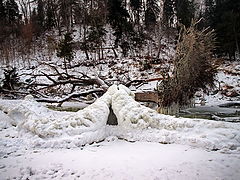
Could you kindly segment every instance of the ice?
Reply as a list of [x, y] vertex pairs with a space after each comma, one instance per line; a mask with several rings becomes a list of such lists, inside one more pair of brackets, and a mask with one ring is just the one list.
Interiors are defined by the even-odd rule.
[[13, 120], [2, 111], [0, 109], [0, 130], [5, 129], [9, 127], [10, 127], [10, 125]]
[[8, 115], [13, 121], [13, 125], [17, 126], [21, 130], [29, 131], [35, 135], [37, 135], [42, 138], [53, 137], [64, 135], [78, 135], [85, 132], [90, 131], [94, 131], [106, 125], [109, 113], [109, 108], [111, 101], [111, 94], [114, 88], [112, 87], [100, 98], [96, 100], [96, 102], [89, 106], [75, 113], [57, 112], [49, 109], [45, 107], [39, 103], [29, 96], [26, 97], [24, 101], [21, 102], [12, 108], [8, 108]]
[[[30, 142], [33, 146], [65, 148], [78, 147], [87, 144], [100, 141], [110, 136], [112, 136], [129, 141], [148, 141], [152, 142], [185, 144], [212, 150], [219, 150], [238, 151], [240, 144], [240, 123], [235, 123], [221, 122], [199, 119], [178, 118], [157, 113], [156, 111], [142, 105], [134, 100], [134, 94], [126, 87], [122, 85], [112, 85], [103, 96], [96, 100], [96, 102], [77, 112], [56, 112], [45, 107], [37, 102], [29, 96], [12, 108], [7, 108], [8, 116], [11, 120], [12, 125], [16, 125], [22, 135], [29, 133], [33, 135]], [[117, 118], [118, 126], [106, 126], [109, 114], [110, 105]]]
[[[215, 179], [219, 177], [226, 179], [237, 179], [239, 175], [240, 143], [240, 123], [221, 122], [198, 119], [176, 118], [172, 116], [163, 115], [136, 102], [131, 91], [122, 85], [114, 85], [100, 98], [93, 104], [77, 112], [57, 112], [44, 107], [29, 96], [15, 104], [11, 101], [0, 101], [0, 112], [0, 179], [123, 179], [157, 179], [161, 177], [165, 179], [193, 179], [197, 178], [204, 179]], [[118, 125], [114, 126], [106, 125], [110, 106], [117, 117]]]
[[240, 123], [232, 123], [212, 121], [200, 119], [176, 118], [171, 116], [160, 114], [153, 110], [149, 108], [144, 106], [137, 102], [131, 97], [131, 93], [123, 86], [119, 86], [119, 90], [113, 95], [112, 100], [112, 106], [113, 110], [117, 117], [119, 125], [129, 130], [125, 132], [120, 135], [122, 138], [133, 141], [149, 141], [165, 143], [171, 143], [186, 144], [194, 146], [201, 147], [213, 150], [225, 149], [237, 149], [240, 145]]
[[122, 138], [133, 141], [152, 141], [166, 143], [171, 143], [186, 144], [194, 146], [201, 147], [213, 150], [226, 149], [238, 149], [240, 146], [240, 123], [234, 123], [221, 122], [199, 119], [177, 118], [171, 116], [160, 114], [153, 110], [147, 107], [141, 105], [137, 102], [129, 95], [129, 91], [127, 91], [119, 85], [119, 90], [113, 95], [112, 100], [112, 104], [113, 110], [117, 117], [119, 125], [120, 125], [128, 129], [128, 133], [125, 132], [120, 135]]

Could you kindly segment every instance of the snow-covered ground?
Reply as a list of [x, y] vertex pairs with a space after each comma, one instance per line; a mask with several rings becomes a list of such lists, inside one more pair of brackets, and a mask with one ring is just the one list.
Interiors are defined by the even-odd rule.
[[[123, 85], [114, 85], [100, 98], [96, 102], [84, 109], [77, 112], [58, 112], [48, 109], [35, 101], [29, 95], [23, 100], [16, 101], [6, 100], [0, 100], [0, 147], [0, 179], [91, 179], [236, 179], [240, 178], [240, 123], [219, 122], [197, 119], [177, 118], [159, 114], [153, 110], [141, 105], [133, 99], [133, 93]], [[106, 126], [110, 105], [118, 120], [118, 126]]]
[[113, 138], [102, 142], [86, 146], [82, 148], [66, 149], [36, 149], [23, 152], [15, 153], [8, 155], [8, 157], [1, 159], [0, 174], [1, 179], [84, 179], [101, 179], [138, 180], [143, 179], [147, 180], [168, 179], [175, 180], [173, 179], [190, 180], [194, 179], [211, 180], [218, 180], [222, 179], [231, 180], [237, 180], [240, 176], [240, 156], [235, 154], [224, 154], [217, 152], [208, 152], [202, 149], [196, 149], [186, 145], [166, 144], [162, 144], [150, 142], [139, 142], [131, 143]]
[[[228, 86], [232, 86], [232, 88], [228, 90], [233, 90], [239, 93], [240, 93], [240, 75], [228, 74], [222, 71], [219, 71], [217, 74], [216, 79], [217, 79], [219, 84], [216, 83], [216, 86], [222, 90], [224, 87]], [[239, 101], [240, 103], [240, 97], [228, 97], [221, 93], [221, 91], [217, 92], [219, 93], [214, 94], [210, 93], [210, 94], [204, 96], [203, 99], [204, 97], [206, 101], [206, 105], [210, 105], [209, 106], [213, 105], [217, 105], [229, 102], [230, 101]], [[240, 68], [240, 65], [239, 65], [235, 67], [237, 70], [237, 67]], [[240, 70], [239, 68], [239, 72], [240, 74]], [[234, 67], [233, 70], [235, 70]], [[221, 87], [218, 87], [219, 86]]]

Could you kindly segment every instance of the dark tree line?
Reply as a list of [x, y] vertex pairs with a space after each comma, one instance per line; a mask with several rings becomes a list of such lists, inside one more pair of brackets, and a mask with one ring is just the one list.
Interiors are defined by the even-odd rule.
[[17, 3], [13, 0], [9, 0], [5, 1], [4, 0], [0, 0], [0, 24], [1, 22], [0, 31], [0, 41], [4, 41], [3, 40], [11, 35], [15, 35], [19, 34], [18, 28], [21, 20], [21, 15], [20, 15]]
[[217, 36], [217, 40], [218, 44], [217, 53], [220, 55], [228, 55], [230, 59], [235, 59], [237, 54], [239, 55], [240, 35], [240, 1], [236, 0], [207, 0], [206, 3], [207, 7], [206, 14], [206, 25], [208, 25], [215, 30]]

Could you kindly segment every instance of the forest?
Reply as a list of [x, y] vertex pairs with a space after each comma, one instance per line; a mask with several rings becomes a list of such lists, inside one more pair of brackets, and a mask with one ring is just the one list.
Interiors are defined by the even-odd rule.
[[[11, 61], [18, 53], [22, 56], [36, 52], [36, 47], [41, 46], [43, 42], [54, 41], [59, 40], [52, 36], [54, 30], [61, 37], [68, 32], [70, 36], [78, 29], [79, 31], [79, 36], [74, 43], [74, 48], [83, 51], [86, 55], [86, 59], [90, 59], [88, 53], [97, 50], [101, 59], [101, 48], [119, 48], [124, 56], [135, 56], [140, 55], [144, 48], [148, 45], [150, 41], [161, 48], [161, 40], [164, 36], [176, 39], [181, 25], [189, 27], [193, 18], [198, 19], [204, 19], [199, 23], [198, 28], [210, 28], [215, 30], [217, 41], [217, 47], [215, 55], [221, 56], [225, 56], [230, 59], [235, 59], [239, 52], [239, 0], [213, 0], [199, 1], [177, 0], [167, 0], [163, 1], [157, 0], [148, 0], [144, 1], [140, 0], [44, 0], [0, 0], [0, 17], [1, 27], [0, 31], [1, 53], [2, 61]], [[115, 37], [114, 43], [109, 47], [106, 44], [108, 40], [106, 36], [108, 33]], [[158, 59], [159, 52], [155, 54], [147, 54]], [[71, 41], [70, 37], [67, 41]]]
[[[76, 86], [88, 84], [102, 86], [104, 82], [97, 78], [89, 78], [87, 73], [81, 72], [82, 76], [71, 78], [74, 74], [69, 74], [67, 69], [71, 69], [83, 66], [92, 66], [103, 64], [110, 66], [120, 63], [119, 59], [125, 59], [129, 58], [140, 65], [140, 70], [144, 71], [152, 68], [152, 64], [165, 64], [170, 62], [175, 67], [173, 71], [173, 78], [168, 78], [172, 67], [165, 68], [159, 67], [154, 70], [159, 72], [155, 78], [166, 79], [158, 89], [164, 89], [159, 94], [162, 102], [159, 103], [163, 106], [169, 106], [173, 103], [188, 104], [198, 89], [213, 88], [215, 69], [213, 58], [232, 60], [239, 59], [239, 25], [239, 1], [219, 0], [194, 1], [184, 0], [148, 0], [144, 1], [138, 0], [127, 1], [119, 0], [41, 0], [32, 1], [28, 0], [1, 0], [0, 5], [1, 21], [0, 38], [0, 47], [1, 63], [6, 66], [5, 71], [6, 78], [2, 82], [2, 93], [20, 89], [15, 87], [19, 78], [15, 73], [15, 68], [21, 64], [34, 68], [38, 63], [47, 65], [55, 72], [51, 74], [42, 71], [40, 76], [44, 76], [53, 83], [45, 84], [46, 88], [68, 84], [72, 85], [70, 92], [59, 93], [65, 95], [74, 92]], [[44, 83], [40, 82], [32, 83], [24, 82], [28, 92], [31, 85], [30, 93], [36, 94], [43, 89]], [[128, 76], [125, 80], [118, 78], [118, 82], [129, 86], [133, 83], [140, 83], [147, 77], [132, 77]], [[63, 62], [59, 65], [64, 69], [65, 75], [55, 65], [51, 65], [51, 61], [57, 60]], [[126, 70], [117, 68], [110, 68], [118, 76], [125, 74]], [[190, 78], [184, 73], [189, 74], [193, 72], [198, 72], [196, 76]], [[192, 64], [192, 68], [186, 67], [181, 69], [183, 63]], [[55, 76], [66, 82], [59, 82], [51, 76]], [[196, 41], [194, 46], [190, 44], [191, 40]], [[187, 58], [181, 58], [187, 54], [192, 54]], [[108, 86], [114, 83], [109, 81]], [[39, 75], [33, 75], [35, 79]], [[105, 79], [110, 77], [105, 75]]]

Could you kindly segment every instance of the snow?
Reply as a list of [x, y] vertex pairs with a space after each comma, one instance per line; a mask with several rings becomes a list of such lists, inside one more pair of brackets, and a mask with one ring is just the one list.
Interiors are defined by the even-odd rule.
[[[0, 179], [205, 179], [240, 179], [240, 123], [219, 122], [199, 119], [178, 118], [159, 114], [153, 110], [145, 107], [135, 101], [133, 93], [124, 86], [111, 86], [108, 92], [91, 105], [77, 112], [59, 112], [48, 109], [42, 104], [36, 102], [30, 95], [23, 100], [0, 100]], [[175, 44], [170, 42], [168, 38], [162, 38], [161, 44], [166, 45], [159, 57], [162, 63], [152, 64], [153, 68], [146, 70], [142, 70], [142, 62], [146, 62], [150, 59], [145, 55], [149, 54], [148, 48], [144, 48], [138, 57], [123, 57], [118, 48], [117, 52], [119, 57], [115, 58], [112, 50], [104, 50], [105, 56], [98, 65], [96, 53], [89, 53], [90, 61], [86, 60], [85, 54], [81, 50], [77, 50], [72, 65], [78, 65], [82, 62], [97, 63], [90, 67], [82, 66], [69, 69], [69, 74], [78, 77], [82, 73], [92, 77], [101, 76], [107, 84], [117, 83], [124, 83], [137, 79], [152, 79], [161, 77], [159, 70], [167, 69], [170, 75], [173, 68], [171, 61], [175, 53]], [[59, 72], [63, 72], [61, 67], [63, 63], [56, 55], [55, 51], [50, 49], [51, 44], [55, 46], [60, 39], [57, 32], [48, 32], [48, 36], [52, 38], [52, 42], [42, 41], [43, 45], [37, 45], [34, 53], [25, 56], [17, 54], [8, 64], [1, 63], [0, 74], [0, 85], [4, 77], [4, 69], [9, 65], [17, 68], [21, 83], [31, 80], [37, 83], [52, 83], [44, 75], [33, 79], [33, 75], [41, 75], [42, 73], [53, 74], [54, 70], [41, 62], [45, 62], [56, 66]], [[240, 76], [238, 75], [240, 68], [239, 62], [224, 63], [218, 70], [217, 79], [220, 86], [229, 85], [234, 86], [234, 90], [240, 93]], [[229, 102], [239, 102], [239, 97], [228, 97], [220, 93], [214, 94], [204, 94], [198, 101], [205, 100], [207, 106], [212, 106]], [[151, 90], [156, 89], [158, 81], [152, 81], [145, 84], [141, 84], [137, 87], [132, 86], [130, 90], [139, 91]], [[118, 118], [118, 126], [106, 126], [110, 105]], [[114, 39], [113, 32], [110, 27], [106, 27], [108, 30], [103, 47], [113, 47]], [[81, 40], [80, 28], [76, 27], [74, 31], [74, 40]], [[73, 107], [73, 103], [63, 103], [65, 107]], [[88, 88], [83, 87], [75, 88], [76, 92]], [[70, 92], [71, 84], [63, 90]], [[86, 105], [79, 104], [75, 106], [82, 107]], [[148, 46], [152, 50], [152, 43]], [[226, 69], [234, 73], [225, 72]]]
[[4, 112], [0, 111], [0, 128], [2, 128], [6, 129], [6, 128], [10, 127], [10, 122], [11, 124], [12, 119], [7, 116]]
[[235, 124], [224, 122], [220, 122], [205, 120], [198, 119], [176, 118], [174, 117], [156, 113], [156, 111], [141, 105], [137, 102], [130, 96], [131, 92], [123, 86], [119, 86], [119, 90], [113, 95], [112, 100], [112, 106], [113, 110], [117, 117], [119, 125], [124, 127], [129, 133], [125, 132], [118, 136], [125, 139], [137, 141], [138, 140], [151, 141], [165, 143], [172, 143], [187, 144], [198, 147], [203, 147], [209, 149], [220, 149], [224, 151], [232, 149], [240, 151], [240, 123], [235, 123]]
[[[170, 116], [157, 113], [156, 111], [142, 105], [134, 100], [134, 93], [126, 87], [122, 85], [114, 85], [109, 88], [107, 92], [94, 103], [83, 109], [76, 112], [58, 112], [51, 110], [36, 102], [31, 96], [27, 96], [24, 101], [9, 109], [5, 108], [11, 121], [9, 120], [13, 126], [16, 126], [21, 134], [27, 133], [35, 137], [30, 139], [33, 146], [50, 147], [76, 147], [84, 145], [88, 143], [97, 142], [102, 140], [111, 135], [130, 141], [148, 141], [153, 142], [185, 144], [210, 150], [233, 151], [240, 152], [240, 123], [235, 123], [221, 122], [198, 119], [177, 118]], [[106, 124], [108, 119], [110, 105], [117, 118], [118, 124], [117, 128], [106, 128]]]
[[[240, 93], [240, 76], [235, 74], [234, 73], [239, 73], [239, 62], [232, 62], [232, 65], [229, 65], [225, 64], [220, 67], [218, 73], [216, 74], [217, 84], [216, 82], [216, 87], [221, 89], [224, 86], [233, 86], [233, 90], [234, 90], [239, 93]], [[206, 104], [206, 105], [211, 106], [227, 103], [230, 101], [234, 102], [232, 101], [240, 102], [239, 96], [235, 97], [228, 97], [222, 94], [220, 93], [222, 92], [219, 92], [215, 94], [211, 94], [211, 93], [207, 95], [208, 94], [203, 95], [204, 100], [205, 98]], [[226, 73], [225, 71], [226, 69], [234, 74], [229, 73]]]
[[224, 154], [217, 152], [208, 152], [201, 149], [196, 149], [185, 145], [167, 144], [163, 144], [148, 142], [138, 142], [132, 143], [120, 140], [115, 140], [111, 141], [107, 141], [83, 147], [82, 149], [57, 149], [53, 151], [50, 149], [29, 150], [26, 154], [12, 154], [7, 158], [1, 159], [0, 175], [1, 179], [69, 179], [82, 179], [86, 180], [99, 179], [134, 179], [152, 180], [159, 179], [200, 179], [204, 180], [223, 179], [236, 180], [240, 175], [240, 163], [239, 165], [240, 156], [233, 154]]
[[[18, 101], [0, 100], [0, 179], [46, 179], [137, 179], [237, 179], [240, 175], [240, 123], [221, 122], [198, 119], [177, 118], [170, 116], [159, 114], [155, 111], [142, 105], [134, 100], [134, 92], [122, 85], [112, 85], [107, 92], [94, 103], [83, 109], [76, 112], [59, 112], [51, 110], [36, 101], [30, 96]], [[118, 120], [118, 126], [112, 126], [106, 125], [108, 118], [110, 105]]]
[[[110, 102], [111, 102], [111, 87], [103, 96], [97, 99], [95, 103], [75, 113], [58, 112], [48, 109], [27, 96], [24, 101], [23, 101], [14, 107], [8, 109], [8, 115], [12, 120], [12, 125], [16, 126], [22, 134], [30, 132], [34, 137], [30, 139], [33, 146], [50, 147], [59, 147], [80, 146], [89, 143], [102, 140], [105, 138], [104, 126], [105, 126], [108, 119]], [[90, 131], [92, 133], [87, 133]], [[44, 140], [48, 138], [49, 140]]]

